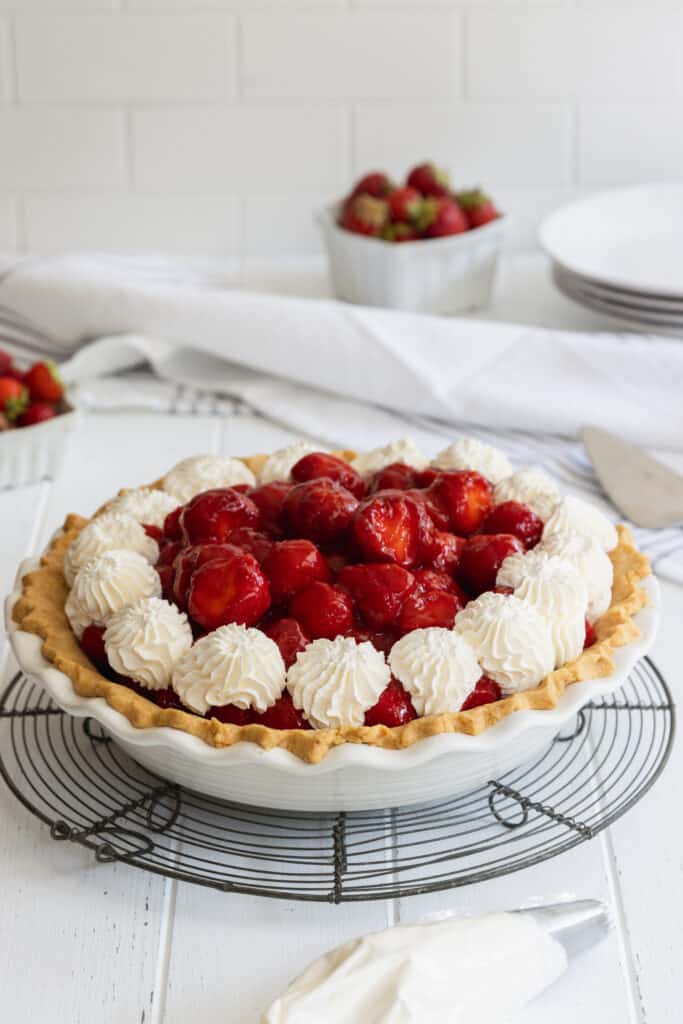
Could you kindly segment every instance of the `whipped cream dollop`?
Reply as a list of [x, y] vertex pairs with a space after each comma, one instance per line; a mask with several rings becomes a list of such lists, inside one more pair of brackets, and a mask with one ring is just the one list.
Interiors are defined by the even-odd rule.
[[220, 455], [201, 455], [188, 458], [177, 464], [163, 479], [163, 490], [172, 495], [181, 503], [186, 503], [196, 495], [210, 489], [227, 487], [244, 484], [254, 486], [256, 482], [254, 475], [244, 462], [237, 458]]
[[367, 477], [394, 463], [402, 463], [418, 469], [424, 469], [429, 461], [419, 450], [411, 439], [405, 438], [390, 443], [384, 446], [356, 455], [351, 464], [361, 476]]
[[513, 467], [504, 452], [497, 448], [474, 438], [464, 437], [440, 451], [430, 465], [435, 468], [445, 470], [473, 470], [480, 473], [495, 485], [513, 473]]
[[375, 705], [392, 676], [383, 654], [367, 642], [357, 643], [355, 639], [338, 636], [334, 640], [317, 639], [299, 653], [287, 676], [287, 685], [295, 706], [303, 712], [310, 723], [317, 728], [363, 725], [365, 712]]
[[585, 582], [588, 593], [587, 617], [592, 623], [599, 619], [610, 606], [613, 580], [613, 567], [610, 559], [596, 539], [577, 533], [556, 533], [541, 542], [541, 548], [549, 555], [556, 555], [571, 562], [576, 568]]
[[554, 669], [555, 654], [550, 630], [546, 621], [533, 606], [517, 597], [487, 592], [470, 603], [456, 616], [455, 629], [474, 649], [484, 673], [499, 684], [503, 693], [507, 695], [535, 687]]
[[467, 918], [451, 918], [430, 923], [398, 926], [351, 940], [330, 951], [310, 965], [270, 1007], [262, 1019], [262, 1024], [439, 1024], [491, 1024], [505, 1020], [558, 979], [567, 967], [567, 955], [562, 945], [528, 914], [497, 913]]
[[573, 532], [594, 538], [606, 552], [613, 550], [618, 544], [618, 536], [615, 526], [598, 508], [582, 499], [574, 496], [567, 496], [558, 503], [550, 517], [545, 524], [543, 535], [543, 541], [556, 534], [562, 534]]
[[526, 505], [544, 521], [550, 517], [561, 496], [560, 492], [555, 482], [545, 473], [537, 469], [527, 468], [518, 471], [500, 481], [495, 487], [494, 496], [495, 504], [513, 500]]
[[517, 552], [504, 559], [497, 573], [496, 586], [510, 587], [514, 590], [521, 584], [524, 579], [537, 573], [549, 560], [550, 556], [545, 550], [538, 546], [527, 552]]
[[78, 572], [87, 562], [108, 550], [123, 549], [134, 551], [143, 556], [151, 564], [156, 563], [159, 553], [158, 543], [148, 536], [140, 522], [128, 514], [116, 511], [110, 511], [98, 516], [86, 525], [67, 549], [64, 557], [63, 570], [67, 585], [72, 586]]
[[108, 506], [108, 511], [122, 512], [131, 516], [140, 523], [151, 525], [161, 528], [168, 514], [176, 509], [180, 503], [179, 499], [162, 490], [153, 488], [140, 488], [127, 491], [113, 499]]
[[303, 440], [299, 440], [288, 446], [280, 449], [270, 454], [263, 464], [259, 472], [259, 483], [264, 484], [276, 481], [287, 481], [294, 465], [303, 457], [314, 452], [326, 452], [327, 449]]
[[437, 627], [430, 627], [414, 630], [406, 634], [393, 645], [388, 658], [392, 672], [410, 694], [414, 708], [419, 716], [458, 711], [475, 686], [482, 674], [475, 652], [464, 637], [449, 629]]
[[173, 667], [172, 686], [184, 704], [199, 714], [206, 714], [210, 707], [231, 704], [243, 709], [252, 708], [262, 713], [280, 697], [285, 685], [285, 665], [276, 643], [260, 630], [232, 623], [218, 628], [199, 640]]
[[588, 604], [588, 594], [586, 584], [576, 568], [571, 562], [558, 556], [548, 556], [535, 571], [525, 577], [515, 591], [515, 596], [529, 603], [542, 615], [549, 627], [555, 653], [555, 668], [576, 659], [583, 650], [585, 639], [585, 621]]
[[151, 691], [169, 687], [174, 664], [192, 647], [193, 637], [187, 616], [174, 605], [157, 597], [149, 597], [140, 599], [120, 609], [109, 618], [106, 628], [104, 640], [108, 661], [115, 671], [134, 680]]
[[115, 549], [103, 553], [85, 563], [78, 571], [65, 605], [65, 612], [73, 630], [79, 639], [86, 627], [92, 624], [106, 626], [111, 616], [121, 608], [141, 598], [161, 595], [161, 583], [156, 571], [143, 556], [133, 550]]

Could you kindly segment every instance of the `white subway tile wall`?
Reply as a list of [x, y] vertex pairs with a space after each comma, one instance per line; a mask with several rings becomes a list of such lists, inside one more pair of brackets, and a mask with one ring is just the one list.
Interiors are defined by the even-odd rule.
[[356, 174], [378, 167], [400, 175], [410, 164], [430, 157], [448, 167], [458, 185], [486, 184], [510, 215], [509, 246], [532, 247], [538, 222], [548, 210], [587, 190], [683, 176], [683, 0], [0, 0], [0, 248], [49, 251], [67, 247], [162, 250], [219, 255], [232, 259], [315, 253], [321, 247], [313, 212], [343, 192]]

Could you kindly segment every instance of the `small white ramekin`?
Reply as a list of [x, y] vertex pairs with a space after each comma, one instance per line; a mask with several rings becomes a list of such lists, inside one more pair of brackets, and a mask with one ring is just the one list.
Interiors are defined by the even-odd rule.
[[340, 227], [337, 222], [340, 204], [335, 203], [319, 212], [318, 219], [325, 243], [333, 288], [337, 298], [357, 304], [432, 314], [453, 314], [476, 309], [486, 305], [490, 299], [505, 225], [504, 215], [482, 227], [457, 235], [433, 239], [423, 239], [397, 244], [351, 232]]
[[76, 426], [78, 415], [77, 410], [67, 402], [67, 410], [59, 415], [42, 423], [27, 427], [0, 433], [0, 489], [15, 487], [35, 482], [45, 478], [54, 478], [60, 471], [66, 451], [68, 436]]

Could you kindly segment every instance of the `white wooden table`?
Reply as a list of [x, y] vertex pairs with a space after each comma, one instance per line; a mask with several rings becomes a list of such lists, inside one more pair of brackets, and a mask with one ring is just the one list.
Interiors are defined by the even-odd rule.
[[[147, 874], [124, 865], [98, 865], [89, 850], [51, 841], [47, 831], [0, 784], [0, 1021], [21, 1024], [89, 1024], [93, 1021], [165, 1024], [257, 1024], [265, 1006], [314, 956], [351, 936], [448, 908], [473, 912], [519, 906], [532, 899], [577, 895], [600, 897], [609, 903], [615, 927], [610, 938], [582, 960], [551, 990], [520, 1014], [513, 1024], [634, 1024], [680, 1024], [683, 903], [680, 794], [683, 757], [678, 743], [666, 773], [643, 802], [607, 832], [553, 860], [505, 878], [446, 893], [394, 901], [334, 907], [221, 894]], [[82, 421], [60, 480], [0, 494], [0, 591], [8, 592], [19, 559], [38, 551], [68, 511], [89, 512], [121, 485], [137, 485], [150, 480], [183, 456], [203, 451], [245, 453], [268, 450], [289, 439], [284, 429], [254, 418], [191, 418], [153, 414], [90, 414]], [[653, 656], [676, 693], [679, 679], [683, 588], [663, 583], [663, 623]], [[4, 636], [0, 639], [3, 680], [14, 668]]]

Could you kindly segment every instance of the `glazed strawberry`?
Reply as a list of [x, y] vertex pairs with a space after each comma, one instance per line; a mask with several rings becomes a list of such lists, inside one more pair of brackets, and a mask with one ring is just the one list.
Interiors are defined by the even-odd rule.
[[57, 413], [53, 406], [43, 402], [32, 402], [16, 419], [17, 426], [22, 427], [32, 426], [49, 420], [55, 417]]
[[399, 491], [386, 491], [378, 493], [361, 504], [353, 520], [353, 542], [363, 558], [369, 561], [382, 561], [393, 562], [407, 569], [416, 565], [429, 548], [433, 535], [434, 527], [422, 503]]
[[368, 493], [375, 493], [382, 490], [405, 490], [416, 487], [417, 477], [417, 472], [414, 468], [403, 463], [393, 463], [371, 475], [368, 485]]
[[416, 477], [416, 487], [421, 489], [428, 488], [434, 481], [439, 474], [440, 471], [432, 467], [426, 467], [426, 468], [417, 472]]
[[464, 607], [464, 603], [459, 594], [451, 593], [438, 589], [424, 591], [417, 590], [406, 599], [399, 618], [399, 630], [404, 634], [413, 630], [432, 627], [452, 628], [457, 614]]
[[423, 200], [421, 193], [414, 188], [409, 186], [396, 188], [388, 197], [390, 213], [394, 221], [411, 223], [417, 219], [421, 211]]
[[528, 550], [536, 546], [541, 539], [544, 525], [543, 520], [527, 506], [519, 502], [510, 500], [495, 506], [487, 516], [480, 529], [481, 534], [491, 534], [504, 533], [516, 535]]
[[388, 203], [383, 199], [375, 198], [366, 194], [359, 194], [350, 198], [344, 205], [339, 222], [341, 227], [355, 233], [376, 237], [380, 235], [388, 219], [389, 211]]
[[338, 576], [341, 572], [350, 562], [350, 558], [348, 553], [344, 551], [334, 551], [326, 554], [325, 558], [332, 577]]
[[361, 626], [355, 626], [351, 632], [351, 634], [358, 643], [369, 642], [378, 650], [388, 655], [391, 648], [398, 638], [398, 632], [392, 629], [374, 630]]
[[452, 530], [458, 535], [467, 536], [477, 531], [481, 526], [493, 506], [493, 490], [491, 484], [479, 473], [472, 471], [454, 471], [439, 474], [426, 493], [435, 504], [445, 511], [448, 516]]
[[342, 459], [327, 453], [322, 452], [318, 453], [311, 453], [301, 458], [293, 467], [291, 471], [291, 478], [298, 483], [325, 477], [336, 482], [349, 491], [357, 498], [363, 497], [365, 493], [365, 484], [362, 478], [350, 464]]
[[180, 517], [183, 510], [183, 506], [178, 506], [165, 517], [163, 529], [164, 536], [170, 540], [179, 541], [182, 539], [182, 531], [180, 523]]
[[249, 493], [250, 498], [260, 511], [262, 524], [269, 528], [280, 528], [282, 524], [283, 507], [286, 496], [292, 488], [293, 484], [282, 481], [275, 481], [253, 489]]
[[437, 531], [450, 531], [451, 528], [449, 516], [445, 509], [436, 502], [433, 495], [429, 489], [414, 488], [404, 492], [409, 496], [419, 503], [424, 508], [435, 527]]
[[239, 548], [253, 555], [261, 565], [270, 553], [273, 547], [273, 541], [263, 533], [251, 527], [239, 527], [230, 533], [229, 538], [229, 544]]
[[400, 682], [393, 678], [380, 696], [376, 704], [365, 713], [365, 726], [384, 725], [388, 727], [396, 727], [411, 721], [417, 717], [409, 695]]
[[283, 509], [285, 526], [289, 535], [293, 537], [303, 537], [320, 544], [334, 544], [344, 538], [350, 530], [354, 514], [358, 506], [358, 500], [345, 488], [331, 480], [324, 478], [295, 485], [286, 496]]
[[353, 608], [351, 600], [346, 591], [336, 585], [322, 582], [315, 582], [295, 595], [290, 604], [290, 615], [298, 621], [306, 633], [313, 639], [323, 638], [332, 639], [339, 635], [347, 635], [353, 628]]
[[453, 575], [459, 562], [466, 540], [447, 531], [436, 530], [429, 550], [428, 561], [429, 567], [440, 572]]
[[348, 589], [360, 615], [365, 623], [374, 629], [381, 629], [396, 623], [404, 602], [415, 586], [415, 578], [411, 573], [396, 564], [349, 565], [339, 574], [339, 585]]
[[302, 712], [295, 708], [290, 693], [285, 690], [278, 700], [263, 713], [256, 713], [253, 718], [253, 722], [275, 729], [310, 729], [311, 727]]
[[163, 541], [163, 533], [161, 528], [152, 524], [143, 524], [143, 528], [148, 537], [154, 540], [159, 544]]
[[251, 724], [255, 721], [256, 714], [251, 708], [245, 709], [240, 708], [233, 704], [210, 707], [205, 716], [207, 718], [214, 718], [223, 723], [239, 726], [245, 726]]
[[109, 670], [109, 665], [104, 643], [104, 637], [105, 629], [103, 627], [92, 624], [85, 628], [80, 639], [80, 647], [98, 671], [105, 675]]
[[157, 561], [157, 567], [167, 565], [172, 566], [177, 556], [183, 549], [182, 544], [178, 541], [171, 541], [162, 539], [159, 545], [159, 555]]
[[514, 594], [514, 588], [512, 587], [501, 585], [497, 585], [492, 588], [493, 592], [504, 596], [509, 596]]
[[426, 199], [421, 217], [421, 223], [426, 237], [432, 238], [456, 235], [467, 231], [469, 226], [466, 215], [457, 203], [449, 198], [443, 197]]
[[205, 629], [211, 630], [232, 622], [249, 626], [253, 625], [263, 616], [270, 606], [270, 594], [268, 582], [254, 557], [239, 550], [237, 553], [209, 561], [197, 568], [191, 578], [188, 599], [188, 611], [192, 619]]
[[413, 168], [409, 173], [406, 179], [406, 184], [426, 196], [447, 196], [449, 192], [449, 180], [447, 172], [438, 168], [432, 162], [426, 162]]
[[474, 690], [471, 692], [461, 706], [460, 710], [464, 711], [500, 700], [502, 696], [500, 686], [493, 680], [486, 676], [482, 676], [477, 683]]
[[15, 420], [26, 408], [28, 401], [28, 392], [26, 387], [20, 382], [9, 376], [0, 377], [0, 412], [11, 422]]
[[331, 574], [326, 561], [318, 549], [309, 539], [282, 541], [274, 544], [263, 564], [264, 571], [269, 580], [273, 602], [285, 601], [315, 581], [328, 581]]
[[442, 590], [450, 593], [457, 594], [461, 593], [460, 589], [452, 578], [446, 572], [430, 569], [415, 569], [413, 573], [417, 589], [423, 593], [429, 590]]
[[24, 375], [24, 383], [28, 387], [30, 395], [32, 401], [43, 403], [58, 403], [63, 397], [64, 389], [56, 367], [51, 361], [42, 361], [34, 364]]
[[597, 635], [594, 627], [587, 618], [585, 621], [585, 631], [584, 650], [597, 642]]
[[461, 556], [456, 575], [458, 580], [467, 592], [476, 596], [495, 587], [497, 573], [504, 559], [515, 553], [524, 551], [524, 546], [518, 537], [508, 534], [496, 534], [492, 535], [479, 535], [469, 538]]
[[175, 572], [172, 565], [161, 565], [157, 564], [156, 568], [161, 584], [162, 597], [171, 603], [175, 603], [175, 597], [173, 587], [175, 579]]
[[263, 632], [273, 640], [277, 645], [287, 668], [293, 664], [298, 653], [303, 650], [310, 643], [310, 639], [303, 630], [298, 621], [292, 618], [280, 618], [263, 627]]
[[376, 198], [385, 198], [395, 188], [389, 177], [384, 172], [370, 172], [357, 181], [352, 190], [352, 195], [366, 194]]
[[163, 709], [171, 709], [186, 710], [173, 688], [169, 686], [163, 689], [154, 691], [149, 695], [159, 707]]
[[466, 214], [470, 228], [480, 227], [500, 217], [500, 214], [490, 197], [480, 189], [476, 189], [457, 193], [456, 197], [459, 204]]
[[179, 608], [186, 610], [191, 579], [195, 569], [209, 561], [240, 554], [240, 549], [230, 545], [214, 544], [205, 544], [183, 547], [180, 551], [173, 563], [174, 576], [173, 589], [173, 599]]
[[258, 508], [250, 498], [230, 488], [209, 490], [199, 494], [185, 505], [180, 516], [180, 524], [186, 544], [196, 544], [227, 541], [231, 532], [241, 526], [257, 527], [260, 514]]

